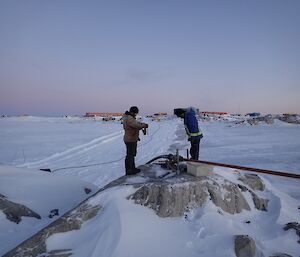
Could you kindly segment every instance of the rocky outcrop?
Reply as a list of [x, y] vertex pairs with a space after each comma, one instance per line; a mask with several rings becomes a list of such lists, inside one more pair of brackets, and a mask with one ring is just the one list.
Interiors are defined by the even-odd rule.
[[273, 124], [274, 122], [274, 117], [271, 115], [265, 115], [267, 116], [262, 116], [249, 119], [247, 119], [247, 122], [251, 125], [257, 125], [261, 122], [265, 122], [267, 124]]
[[284, 115], [279, 117], [280, 120], [286, 122], [296, 124], [300, 124], [300, 116], [297, 114], [284, 114]]
[[265, 191], [265, 186], [262, 180], [258, 175], [254, 174], [244, 174], [238, 179], [240, 180], [247, 185], [253, 190]]
[[276, 254], [269, 257], [292, 257], [294, 256], [288, 255], [290, 254], [280, 253], [276, 253]]
[[238, 185], [239, 188], [244, 192], [248, 191], [251, 195], [254, 203], [255, 208], [262, 211], [267, 211], [268, 205], [269, 200], [260, 197], [252, 190], [255, 190], [264, 191], [265, 187], [264, 183], [263, 182], [259, 176], [255, 174], [245, 174], [238, 179], [242, 181], [242, 182], [251, 188], [252, 189], [247, 188], [246, 186], [239, 184]]
[[249, 190], [249, 192], [250, 192], [256, 209], [263, 211], [267, 211], [268, 204], [269, 200], [267, 199], [261, 198], [256, 195], [253, 191]]
[[81, 225], [86, 221], [93, 218], [98, 213], [102, 206], [98, 205], [94, 206], [86, 204], [83, 204], [67, 215], [65, 215], [57, 220], [49, 226], [42, 230], [32, 238], [13, 250], [3, 256], [4, 257], [19, 257], [42, 256], [52, 256], [67, 257], [72, 255], [71, 249], [62, 249], [54, 250], [47, 252], [46, 245], [46, 239], [52, 235], [58, 233], [66, 232], [80, 229]]
[[[38, 256], [42, 257], [46, 256], [53, 257], [67, 257], [72, 255], [72, 249], [58, 249], [47, 251], [46, 246], [46, 240], [51, 236], [57, 233], [61, 233], [70, 231], [75, 230], [79, 230], [82, 225], [85, 221], [89, 220], [96, 216], [101, 209], [101, 205], [92, 205], [88, 203], [88, 198], [83, 202], [73, 209], [66, 213], [62, 216], [46, 227], [41, 230], [33, 236], [11, 250], [2, 257], [27, 257]], [[90, 198], [106, 189], [111, 187], [118, 186], [126, 181], [126, 175], [113, 181], [104, 187], [100, 189], [93, 195]]]
[[246, 235], [238, 235], [234, 237], [236, 238], [235, 239], [234, 243], [235, 247], [235, 253], [237, 257], [254, 257], [256, 254], [256, 246], [255, 242], [250, 236]]
[[11, 201], [7, 199], [7, 197], [1, 194], [0, 195], [0, 208], [6, 216], [7, 219], [18, 224], [22, 219], [22, 217], [32, 217], [37, 219], [41, 219], [41, 216], [24, 205], [17, 203]]
[[201, 206], [207, 199], [208, 195], [205, 189], [206, 188], [205, 184], [202, 180], [198, 180], [188, 183], [174, 183], [170, 184], [166, 183], [162, 183], [156, 184], [152, 183], [144, 185], [138, 189], [135, 193], [129, 196], [128, 199], [132, 199], [136, 204], [140, 204], [148, 207], [154, 210], [158, 216], [163, 217], [174, 217], [183, 216], [184, 213], [190, 209], [197, 208]]
[[[204, 205], [207, 201], [211, 201], [220, 208], [217, 212], [222, 213], [222, 211], [232, 214], [240, 213], [245, 210], [249, 211], [251, 208], [244, 195], [250, 191], [254, 204], [258, 208], [267, 210], [267, 200], [258, 197], [252, 188], [262, 188], [258, 183], [242, 182], [238, 184], [225, 179], [217, 174], [211, 176], [197, 177], [192, 176], [186, 173], [170, 173], [162, 178], [160, 172], [147, 166], [147, 170], [143, 171], [137, 175], [139, 179], [134, 179], [131, 177], [125, 176], [114, 181], [105, 187], [98, 191], [98, 193], [108, 188], [119, 186], [133, 186], [136, 190], [126, 198], [135, 203], [151, 209], [160, 217], [175, 217], [184, 216], [186, 212]], [[83, 222], [92, 218], [102, 209], [100, 205], [91, 205], [85, 202], [60, 218], [28, 240], [5, 255], [5, 257], [42, 256], [68, 256], [72, 255], [72, 249], [56, 249], [51, 251], [47, 251], [45, 241], [53, 234], [71, 231], [80, 229]], [[235, 240], [235, 249], [238, 257], [253, 256], [244, 254], [256, 252], [255, 245], [252, 239], [247, 236], [237, 236]], [[249, 180], [258, 179], [253, 175]]]
[[216, 181], [212, 181], [212, 183], [208, 183], [207, 186], [208, 191], [210, 195], [211, 199], [215, 205], [219, 207], [224, 211], [229, 212], [227, 213], [233, 214], [242, 212], [242, 210], [250, 210], [250, 207], [246, 200], [242, 194], [241, 191], [237, 185], [233, 183], [226, 180], [225, 179], [225, 183], [220, 185]]
[[[184, 213], [191, 209], [200, 207], [207, 201], [208, 196], [213, 203], [224, 211], [231, 214], [239, 213], [245, 210], [251, 210], [249, 203], [247, 201], [241, 192], [249, 191], [251, 193], [254, 205], [256, 209], [267, 211], [268, 200], [258, 197], [252, 190], [245, 186], [228, 181], [224, 179], [218, 179], [218, 176], [213, 177], [213, 176], [198, 178], [187, 174], [182, 174], [174, 179], [152, 181], [150, 183], [146, 183], [138, 187], [137, 191], [128, 197], [128, 199], [132, 199], [137, 204], [145, 206], [154, 210], [159, 217], [174, 217], [183, 216]], [[254, 181], [261, 179], [254, 176], [250, 178], [251, 184], [254, 188], [258, 188], [263, 189], [262, 184]]]
[[[284, 227], [285, 232], [286, 231], [290, 229], [294, 229], [296, 232], [296, 233], [299, 237], [300, 238], [300, 224], [296, 222], [289, 222], [291, 223], [287, 223]], [[300, 243], [300, 239], [298, 241], [299, 245]]]
[[257, 119], [248, 119], [247, 122], [251, 125], [258, 125], [259, 124], [259, 120]]

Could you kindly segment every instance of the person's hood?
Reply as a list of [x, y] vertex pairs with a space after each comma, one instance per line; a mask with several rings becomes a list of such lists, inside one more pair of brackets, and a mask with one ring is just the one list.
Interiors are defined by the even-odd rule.
[[186, 111], [186, 113], [193, 114], [194, 115], [198, 112], [196, 108], [191, 106], [192, 107], [188, 107]]
[[126, 118], [131, 117], [135, 119], [136, 118], [132, 115], [133, 114], [128, 111], [127, 111], [123, 114], [123, 118]]

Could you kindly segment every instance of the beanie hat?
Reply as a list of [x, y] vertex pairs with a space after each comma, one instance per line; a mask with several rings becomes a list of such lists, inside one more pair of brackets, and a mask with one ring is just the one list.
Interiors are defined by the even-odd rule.
[[139, 111], [138, 107], [137, 106], [133, 106], [129, 108], [131, 109], [129, 111], [132, 113], [136, 113], [136, 115]]

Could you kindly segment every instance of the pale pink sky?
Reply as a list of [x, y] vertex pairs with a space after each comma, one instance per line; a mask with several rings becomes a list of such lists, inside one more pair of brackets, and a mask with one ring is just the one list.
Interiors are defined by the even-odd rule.
[[195, 106], [202, 110], [210, 111], [278, 113], [291, 112], [300, 113], [300, 2], [272, 0], [260, 1], [140, 1], [136, 0], [108, 2], [96, 1], [73, 1], [69, 0], [53, 1], [30, 1], [13, 0], [0, 2], [0, 114], [7, 114], [11, 115], [24, 113], [39, 115], [83, 114], [89, 111], [102, 111], [123, 112], [133, 105], [137, 105], [144, 114], [162, 111], [170, 113], [177, 107]]

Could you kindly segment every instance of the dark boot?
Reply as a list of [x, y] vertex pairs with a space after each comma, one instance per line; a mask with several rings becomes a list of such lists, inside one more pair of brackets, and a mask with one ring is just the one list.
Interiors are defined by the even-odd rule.
[[138, 173], [141, 172], [141, 170], [137, 168], [136, 167], [134, 171], [136, 175]]

